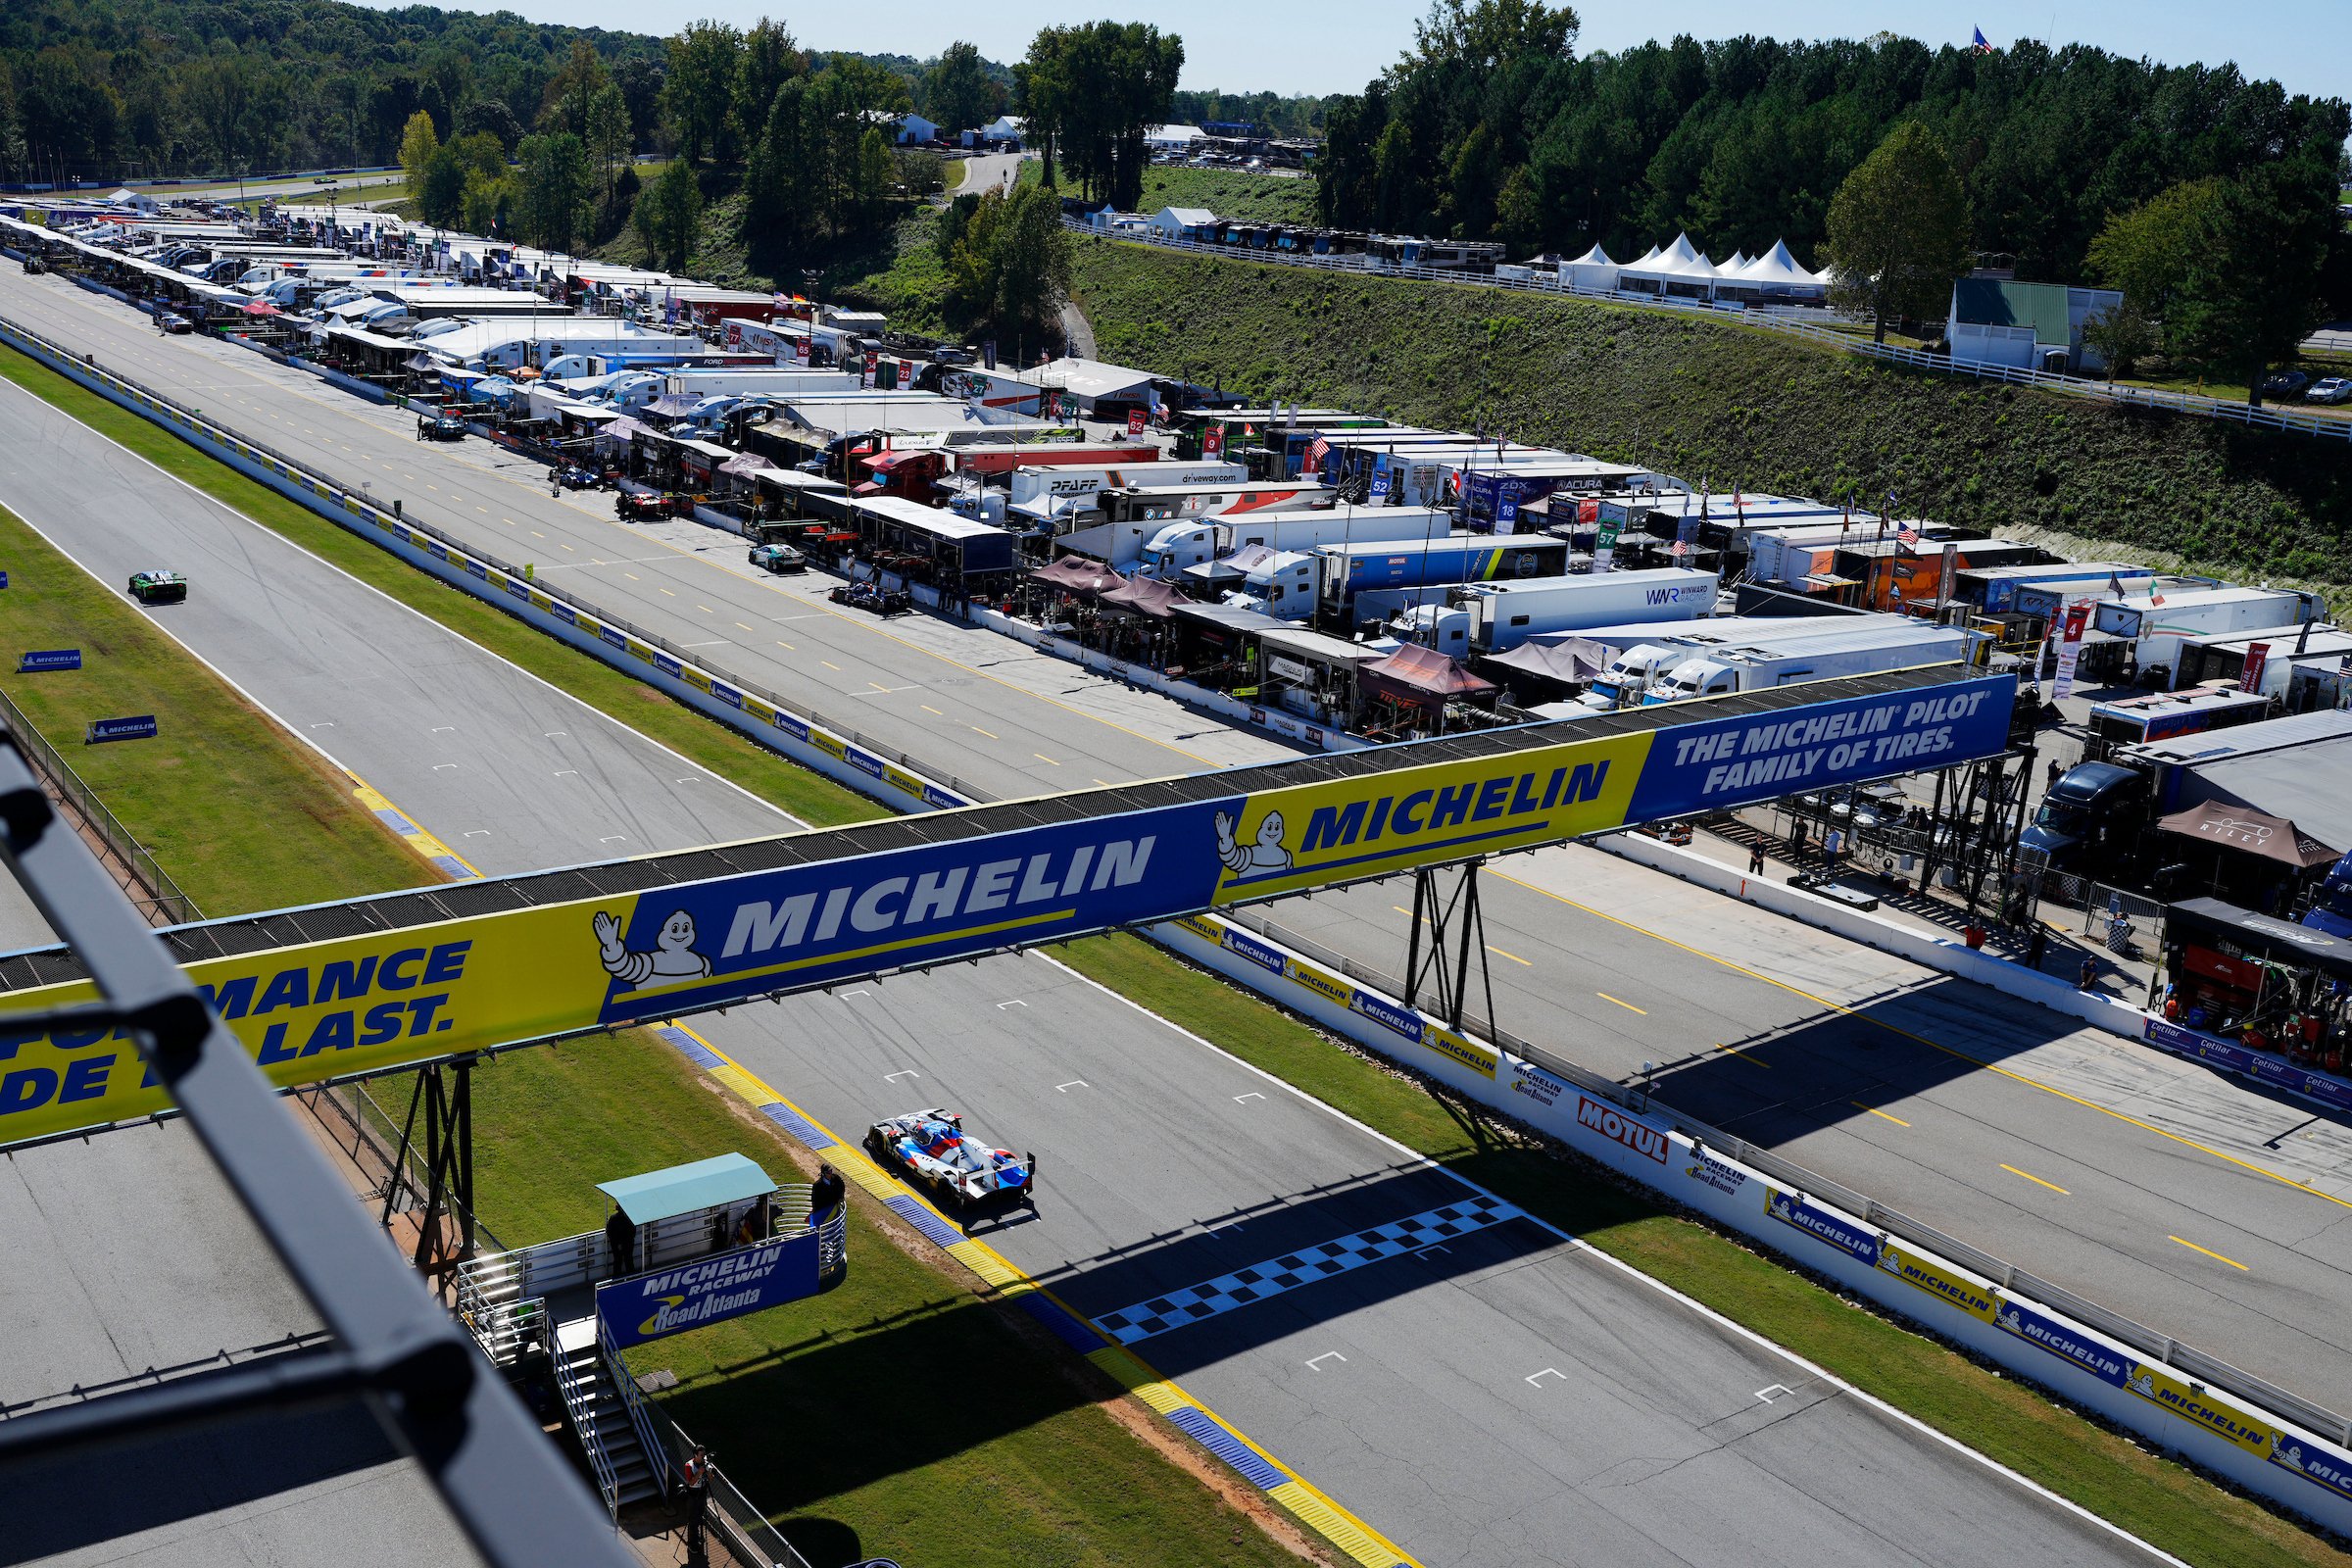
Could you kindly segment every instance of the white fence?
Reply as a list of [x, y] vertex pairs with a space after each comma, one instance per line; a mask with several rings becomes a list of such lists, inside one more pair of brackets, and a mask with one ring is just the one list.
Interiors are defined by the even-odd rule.
[[1754, 306], [1585, 288], [1553, 281], [1506, 279], [1417, 266], [1371, 265], [1363, 256], [1317, 256], [1189, 241], [1126, 232], [1112, 234], [1065, 217], [1064, 226], [1081, 234], [1226, 259], [1554, 296], [1567, 296], [1638, 308], [1694, 314], [1787, 334], [1883, 363], [2018, 384], [2108, 405], [2152, 410], [2352, 442], [2352, 417], [2253, 407], [2242, 402], [2187, 393], [2151, 390], [2034, 369], [1974, 363], [1887, 344], [1825, 324], [1832, 313], [1805, 307]]

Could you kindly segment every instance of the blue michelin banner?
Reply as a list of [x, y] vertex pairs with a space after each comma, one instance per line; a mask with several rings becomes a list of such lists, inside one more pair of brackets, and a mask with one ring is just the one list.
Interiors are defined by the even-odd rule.
[[1992, 1319], [1998, 1328], [2080, 1367], [2118, 1389], [2126, 1387], [2133, 1365], [2122, 1351], [2086, 1333], [2075, 1329], [2043, 1313], [2011, 1299], [2000, 1298]]
[[597, 1288], [595, 1295], [596, 1311], [613, 1348], [624, 1348], [815, 1295], [820, 1283], [819, 1237], [808, 1232], [726, 1251]]
[[1626, 819], [1636, 821], [1690, 815], [1734, 804], [1874, 777], [1940, 766], [2003, 749], [2017, 682], [2010, 675], [1991, 675], [1858, 701], [1734, 716], [1661, 731], [1642, 770]]
[[1815, 1204], [1801, 1195], [1767, 1185], [1765, 1209], [1769, 1217], [1797, 1229], [1874, 1268], [1879, 1265], [1881, 1247], [1880, 1236]]
[[85, 745], [141, 738], [154, 738], [159, 732], [155, 715], [136, 715], [96, 720], [85, 728]]
[[20, 656], [19, 673], [60, 670], [79, 670], [82, 666], [82, 653], [78, 648], [62, 650], [28, 651]]

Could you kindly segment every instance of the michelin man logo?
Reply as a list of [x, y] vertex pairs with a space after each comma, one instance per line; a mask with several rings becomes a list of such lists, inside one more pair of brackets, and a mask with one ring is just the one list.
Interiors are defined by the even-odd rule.
[[1293, 855], [1282, 845], [1286, 825], [1280, 811], [1269, 810], [1259, 825], [1253, 841], [1244, 845], [1235, 836], [1236, 818], [1222, 810], [1215, 815], [1215, 830], [1220, 860], [1238, 881], [1280, 875], [1293, 867]]
[[672, 912], [661, 925], [654, 952], [630, 951], [623, 946], [621, 922], [613, 915], [600, 910], [594, 915], [593, 924], [604, 968], [626, 988], [640, 988], [648, 983], [708, 978], [711, 972], [710, 962], [693, 949], [698, 932], [692, 915], [682, 908]]
[[2134, 1366], [2132, 1375], [2126, 1380], [2126, 1387], [2132, 1392], [2151, 1401], [2157, 1400], [2159, 1396], [2155, 1389], [2151, 1373], [2143, 1367]]

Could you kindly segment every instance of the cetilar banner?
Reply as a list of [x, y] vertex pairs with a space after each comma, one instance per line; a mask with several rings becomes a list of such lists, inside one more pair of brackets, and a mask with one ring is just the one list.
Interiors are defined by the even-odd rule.
[[[1657, 731], [1578, 738], [1571, 723], [1552, 744], [1031, 827], [205, 960], [187, 967], [220, 1015], [279, 1086], [396, 1067], [465, 1053], [649, 1020], [1111, 928], [1149, 924], [1240, 904], [1909, 769], [1957, 762], [2003, 749], [2016, 683], [2007, 675], [1975, 678], [1675, 724]], [[0, 1146], [149, 1114], [169, 1103], [121, 1032], [9, 1033], [0, 1015]], [[85, 983], [17, 993], [28, 1011], [94, 1000]]]

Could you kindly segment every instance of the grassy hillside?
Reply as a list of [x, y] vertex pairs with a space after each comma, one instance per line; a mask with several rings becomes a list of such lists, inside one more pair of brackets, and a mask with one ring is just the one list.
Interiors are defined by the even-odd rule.
[[2062, 534], [2135, 558], [2204, 566], [2244, 579], [2308, 582], [2352, 599], [2352, 442], [2254, 431], [2210, 420], [2113, 411], [2006, 385], [1880, 367], [1756, 329], [1589, 303], [1455, 285], [1422, 284], [1178, 255], [1089, 238], [1077, 246], [1076, 291], [1104, 359], [1220, 382], [1226, 388], [1368, 411], [1431, 426], [1499, 428], [1513, 438], [1653, 466], [1713, 487], [1838, 498], [1875, 507], [1891, 489], [1905, 513], [2022, 535]]
[[1167, 206], [1206, 208], [1222, 219], [1307, 223], [1316, 221], [1314, 180], [1211, 168], [1153, 166], [1145, 171], [1140, 211], [1152, 214]]

